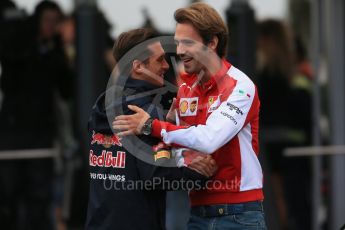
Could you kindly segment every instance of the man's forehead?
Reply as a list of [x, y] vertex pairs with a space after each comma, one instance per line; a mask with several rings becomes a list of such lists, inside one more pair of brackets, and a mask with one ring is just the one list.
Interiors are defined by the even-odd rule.
[[177, 23], [175, 32], [174, 37], [175, 40], [188, 39], [192, 39], [195, 35], [199, 35], [198, 31], [195, 28], [192, 24], [188, 23]]
[[158, 41], [156, 42], [154, 42], [148, 45], [148, 47], [154, 55], [155, 54], [163, 54], [165, 53], [163, 48], [160, 42]]

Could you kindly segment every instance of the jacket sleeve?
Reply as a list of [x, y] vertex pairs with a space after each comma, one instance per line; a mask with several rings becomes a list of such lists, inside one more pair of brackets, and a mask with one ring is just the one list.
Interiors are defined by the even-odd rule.
[[238, 84], [228, 98], [221, 103], [220, 105], [208, 118], [205, 125], [189, 126], [178, 126], [167, 122], [163, 122], [156, 119], [153, 122], [153, 129], [152, 136], [159, 137], [167, 144], [175, 144], [196, 150], [204, 153], [211, 154], [232, 139], [249, 121], [258, 116], [259, 107], [260, 103], [258, 98], [257, 91], [254, 84]]

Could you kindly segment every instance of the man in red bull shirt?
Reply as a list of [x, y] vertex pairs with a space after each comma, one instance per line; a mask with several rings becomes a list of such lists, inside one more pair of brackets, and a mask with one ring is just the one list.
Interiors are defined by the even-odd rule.
[[191, 192], [190, 196], [192, 208], [188, 229], [266, 229], [262, 204], [263, 198], [263, 173], [258, 159], [259, 149], [258, 141], [259, 109], [260, 103], [256, 87], [249, 77], [224, 59], [228, 35], [227, 28], [220, 16], [214, 9], [203, 3], [195, 3], [188, 7], [179, 9], [175, 12], [176, 30], [174, 38], [177, 46], [177, 53], [182, 61], [186, 73], [180, 76], [183, 81], [178, 92], [176, 103], [178, 113], [177, 120], [186, 125], [181, 126], [153, 119], [141, 109], [135, 106], [128, 107], [137, 113], [129, 116], [124, 115], [116, 117], [112, 128], [122, 131], [117, 134], [123, 136], [133, 134], [145, 134], [160, 138], [167, 144], [182, 146], [212, 155], [220, 167], [213, 178], [214, 183], [205, 190]]

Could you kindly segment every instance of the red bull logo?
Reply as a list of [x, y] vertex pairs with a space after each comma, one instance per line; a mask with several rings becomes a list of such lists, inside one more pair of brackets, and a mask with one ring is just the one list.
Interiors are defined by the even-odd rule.
[[122, 146], [122, 143], [119, 141], [122, 139], [115, 134], [111, 135], [112, 136], [102, 134], [100, 133], [95, 133], [95, 131], [93, 131], [92, 139], [91, 143], [92, 145], [96, 143], [99, 145], [103, 145], [104, 147], [108, 148], [115, 145]]
[[90, 150], [89, 161], [89, 165], [91, 166], [106, 167], [121, 168], [125, 168], [126, 154], [126, 153], [121, 151], [117, 151], [116, 156], [113, 156], [113, 153], [110, 151], [103, 150], [101, 155], [99, 156], [95, 154], [94, 154], [93, 150]]

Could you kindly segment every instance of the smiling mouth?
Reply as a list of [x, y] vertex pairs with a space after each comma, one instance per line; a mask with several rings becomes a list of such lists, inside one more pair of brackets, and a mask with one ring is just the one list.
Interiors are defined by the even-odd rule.
[[182, 60], [184, 64], [189, 64], [192, 60], [194, 58], [185, 58], [183, 59]]
[[166, 72], [167, 71], [163, 71], [157, 74], [160, 78], [164, 78], [164, 76]]

